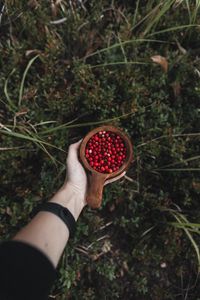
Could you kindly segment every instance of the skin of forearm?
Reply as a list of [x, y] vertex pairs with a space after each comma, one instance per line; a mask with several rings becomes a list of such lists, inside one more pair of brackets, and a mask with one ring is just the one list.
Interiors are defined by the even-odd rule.
[[[24, 242], [36, 247], [44, 253], [51, 261], [55, 267], [56, 267], [67, 243], [69, 236], [69, 232], [64, 222], [57, 216], [50, 212], [41, 211], [32, 219], [30, 223], [20, 230], [14, 238], [16, 240]], [[59, 204], [69, 209], [76, 221], [84, 206], [84, 200], [82, 195], [73, 188], [69, 183], [65, 183], [55, 195], [51, 198], [50, 202], [54, 202]]]

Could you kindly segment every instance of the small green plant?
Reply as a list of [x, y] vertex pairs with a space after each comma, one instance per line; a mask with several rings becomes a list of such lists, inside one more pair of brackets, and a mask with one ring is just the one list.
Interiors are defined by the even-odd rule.
[[110, 281], [113, 281], [116, 277], [115, 272], [116, 266], [111, 264], [108, 264], [103, 261], [102, 262], [102, 263], [97, 265], [97, 272], [101, 275], [103, 276]]
[[175, 218], [177, 222], [170, 222], [170, 226], [171, 225], [176, 228], [182, 229], [185, 233], [190, 241], [193, 248], [196, 253], [197, 263], [198, 273], [200, 270], [200, 249], [196, 241], [195, 240], [195, 234], [200, 235], [200, 224], [194, 223], [189, 222], [182, 212], [180, 211], [179, 211], [171, 209], [164, 209], [164, 211], [167, 211]]

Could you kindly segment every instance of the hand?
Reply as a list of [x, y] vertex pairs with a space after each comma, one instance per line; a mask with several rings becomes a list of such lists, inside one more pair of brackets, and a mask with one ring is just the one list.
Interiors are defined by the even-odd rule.
[[[71, 185], [80, 195], [84, 200], [84, 201], [86, 205], [87, 185], [88, 184], [86, 172], [82, 165], [79, 161], [78, 157], [78, 153], [79, 147], [82, 141], [82, 139], [75, 143], [70, 145], [68, 154], [67, 159], [67, 170], [66, 183]], [[106, 185], [120, 179], [121, 178], [127, 173], [123, 171], [123, 173], [116, 177], [111, 179], [106, 180], [105, 184], [103, 185]]]
[[79, 161], [78, 157], [78, 153], [79, 147], [82, 141], [82, 139], [77, 142], [73, 144], [70, 145], [67, 158], [67, 171], [66, 180], [67, 184], [70, 184], [75, 190], [75, 191], [79, 193], [86, 204], [85, 199], [86, 201], [87, 183], [87, 176], [85, 171], [82, 165]]

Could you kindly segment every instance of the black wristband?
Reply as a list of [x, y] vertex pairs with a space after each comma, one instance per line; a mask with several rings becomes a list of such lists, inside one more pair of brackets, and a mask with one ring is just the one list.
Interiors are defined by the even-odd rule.
[[68, 228], [70, 237], [71, 237], [74, 235], [76, 227], [76, 222], [73, 216], [69, 210], [61, 205], [53, 202], [47, 202], [45, 203], [40, 205], [33, 210], [33, 212], [32, 217], [40, 211], [47, 211], [52, 213], [58, 216], [64, 222], [67, 227]]

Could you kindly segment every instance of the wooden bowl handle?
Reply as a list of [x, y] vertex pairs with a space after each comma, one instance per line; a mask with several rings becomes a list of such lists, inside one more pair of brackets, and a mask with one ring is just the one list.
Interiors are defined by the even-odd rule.
[[106, 178], [109, 176], [108, 174], [94, 173], [93, 172], [88, 174], [88, 190], [86, 198], [86, 200], [88, 204], [91, 208], [98, 208], [101, 206], [102, 200], [103, 189]]

